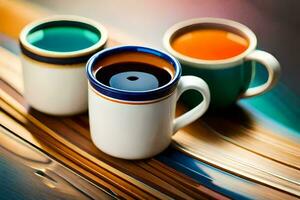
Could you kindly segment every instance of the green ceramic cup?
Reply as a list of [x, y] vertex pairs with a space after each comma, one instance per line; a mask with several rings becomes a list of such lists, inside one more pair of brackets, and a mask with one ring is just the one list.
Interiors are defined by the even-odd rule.
[[[256, 50], [257, 42], [255, 34], [247, 27], [237, 22], [225, 19], [215, 18], [200, 18], [198, 19], [193, 19], [181, 22], [174, 25], [167, 30], [164, 36], [163, 41], [164, 46], [167, 51], [179, 60], [182, 65], [184, 75], [194, 75], [203, 79], [208, 83], [211, 94], [211, 103], [210, 108], [215, 109], [224, 108], [229, 106], [241, 98], [247, 98], [263, 94], [272, 88], [276, 83], [279, 77], [280, 71], [280, 65], [276, 58], [270, 54], [264, 51]], [[174, 50], [171, 45], [174, 38], [183, 33], [200, 28], [213, 28], [220, 29], [235, 33], [245, 38], [249, 41], [249, 46], [245, 51], [238, 55], [227, 59], [219, 60], [203, 60], [190, 57], [182, 54]], [[250, 83], [255, 74], [255, 63], [261, 63], [268, 71], [268, 79], [264, 84], [254, 87], [249, 88]], [[190, 106], [194, 106], [199, 103], [201, 97], [194, 93], [190, 92], [184, 96], [184, 101]]]

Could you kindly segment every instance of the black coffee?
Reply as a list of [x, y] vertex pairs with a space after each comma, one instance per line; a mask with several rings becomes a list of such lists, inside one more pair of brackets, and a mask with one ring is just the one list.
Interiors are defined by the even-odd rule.
[[117, 89], [131, 91], [142, 91], [151, 90], [162, 86], [166, 84], [171, 81], [172, 77], [170, 73], [166, 70], [160, 67], [146, 63], [138, 62], [120, 62], [122, 63], [117, 63], [109, 65], [99, 68], [95, 75], [96, 79], [100, 82], [106, 85]]

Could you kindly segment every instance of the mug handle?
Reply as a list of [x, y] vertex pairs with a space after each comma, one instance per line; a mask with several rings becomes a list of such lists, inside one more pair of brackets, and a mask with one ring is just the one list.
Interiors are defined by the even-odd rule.
[[173, 124], [173, 134], [174, 134], [181, 128], [193, 122], [197, 119], [203, 115], [208, 108], [210, 101], [210, 92], [208, 86], [204, 80], [195, 76], [182, 76], [177, 87], [177, 97], [176, 102], [179, 98], [185, 91], [190, 90], [195, 90], [199, 92], [203, 97], [203, 101], [198, 105], [189, 111], [174, 119]]
[[260, 50], [256, 50], [251, 53], [245, 57], [246, 62], [247, 61], [255, 61], [261, 63], [267, 69], [268, 73], [268, 80], [263, 84], [252, 88], [248, 88], [245, 92], [246, 93], [242, 94], [240, 98], [247, 98], [255, 96], [260, 95], [270, 90], [277, 82], [280, 74], [281, 68], [279, 63], [275, 57], [269, 53]]

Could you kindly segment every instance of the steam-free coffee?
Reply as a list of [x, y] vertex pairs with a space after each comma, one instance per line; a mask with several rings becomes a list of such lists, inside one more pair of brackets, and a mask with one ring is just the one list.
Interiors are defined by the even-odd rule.
[[104, 66], [99, 68], [96, 73], [95, 76], [98, 81], [108, 86], [118, 89], [122, 90], [137, 91], [142, 91], [155, 89], [164, 85], [171, 81], [172, 77], [170, 73], [162, 68], [148, 63], [140, 62], [122, 62]]
[[[207, 85], [202, 79], [192, 76], [185, 76], [181, 77], [181, 67], [179, 62], [173, 57], [161, 51], [147, 47], [137, 46], [118, 46], [101, 51], [91, 57], [87, 64], [86, 70], [89, 82], [89, 118], [91, 134], [91, 139], [98, 148], [109, 155], [125, 159], [142, 159], [151, 157], [166, 149], [172, 140], [172, 136], [179, 129], [191, 123], [204, 114], [208, 107], [210, 99], [210, 93]], [[175, 118], [176, 102], [184, 92], [192, 89], [200, 93], [203, 97], [203, 101], [191, 110]]]
[[171, 43], [172, 47], [178, 52], [184, 55], [195, 58], [205, 60], [220, 60], [230, 58], [239, 55], [247, 49], [249, 45], [249, 41], [245, 38], [238, 34], [225, 30], [213, 28], [199, 28], [193, 30], [187, 31], [175, 37]]
[[[237, 99], [251, 97], [263, 94], [269, 90], [274, 86], [278, 79], [280, 71], [280, 65], [275, 57], [266, 52], [260, 50], [256, 50], [257, 42], [255, 34], [247, 27], [237, 22], [225, 19], [217, 18], [199, 18], [180, 22], [174, 25], [167, 30], [164, 36], [163, 42], [166, 49], [181, 62], [184, 75], [194, 75], [203, 78], [208, 84], [210, 88], [212, 99], [210, 106], [211, 109], [225, 108], [236, 102]], [[250, 87], [251, 82], [254, 78], [255, 72], [254, 68], [257, 62], [261, 64], [268, 70], [268, 78], [266, 82], [256, 87]], [[187, 92], [183, 97], [184, 102], [191, 107], [198, 104], [200, 98], [196, 94]]]

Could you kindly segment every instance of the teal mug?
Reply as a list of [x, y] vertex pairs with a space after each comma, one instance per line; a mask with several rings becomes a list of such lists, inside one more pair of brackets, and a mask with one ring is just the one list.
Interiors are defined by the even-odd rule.
[[[247, 27], [237, 22], [225, 19], [215, 18], [201, 18], [197, 19], [193, 19], [177, 23], [167, 30], [164, 36], [163, 41], [164, 46], [167, 51], [179, 60], [182, 65], [184, 75], [194, 75], [203, 79], [208, 83], [211, 94], [211, 101], [210, 108], [215, 109], [226, 108], [241, 98], [247, 98], [263, 94], [272, 88], [276, 83], [279, 77], [280, 71], [280, 65], [276, 58], [270, 54], [264, 51], [256, 50], [257, 44], [257, 39], [254, 33]], [[212, 60], [205, 60], [185, 55], [175, 50], [172, 46], [172, 42], [176, 38], [184, 33], [188, 33], [192, 30], [204, 29], [205, 28], [227, 31], [238, 35], [244, 38], [248, 41], [248, 47], [241, 53], [235, 56], [224, 59]], [[268, 78], [266, 82], [258, 86], [249, 88], [251, 81], [254, 77], [255, 73], [255, 66], [257, 62], [261, 64], [268, 70]], [[194, 106], [199, 103], [201, 96], [191, 92], [190, 92], [184, 96], [184, 101], [190, 106]]]

